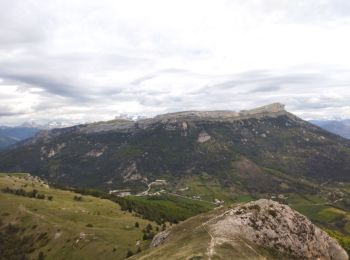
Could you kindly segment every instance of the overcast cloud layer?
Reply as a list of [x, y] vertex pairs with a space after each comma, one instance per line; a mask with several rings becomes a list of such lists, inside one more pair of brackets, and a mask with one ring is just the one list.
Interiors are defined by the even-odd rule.
[[350, 118], [350, 0], [264, 0], [160, 1], [74, 0], [33, 0], [0, 0], [0, 124], [16, 124], [26, 121], [46, 122], [51, 120], [81, 122], [111, 119], [121, 113], [150, 116], [161, 113], [183, 110], [209, 110], [224, 109], [239, 110], [275, 102], [285, 103], [288, 110], [306, 119], [341, 117]]

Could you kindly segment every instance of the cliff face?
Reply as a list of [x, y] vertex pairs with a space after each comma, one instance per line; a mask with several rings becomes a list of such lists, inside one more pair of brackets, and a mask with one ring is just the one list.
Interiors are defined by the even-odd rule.
[[168, 123], [173, 124], [177, 122], [187, 122], [185, 121], [196, 122], [202, 121], [211, 122], [231, 122], [239, 120], [266, 117], [274, 117], [289, 114], [284, 109], [285, 105], [278, 103], [268, 105], [250, 110], [245, 110], [237, 112], [228, 110], [210, 111], [188, 111], [165, 114], [156, 116], [155, 118], [142, 119], [135, 122], [126, 120], [115, 120], [93, 124], [82, 127], [80, 131], [84, 133], [93, 133], [113, 131], [130, 132], [134, 132], [140, 129], [145, 129], [153, 127], [158, 124], [163, 124]]
[[140, 121], [140, 124], [148, 122], [162, 122], [178, 120], [190, 120], [195, 121], [199, 120], [206, 121], [226, 121], [231, 122], [235, 120], [245, 119], [250, 118], [258, 118], [264, 116], [272, 116], [279, 115], [288, 113], [284, 110], [285, 105], [278, 103], [274, 103], [269, 105], [264, 106], [250, 110], [243, 110], [238, 112], [234, 111], [227, 110], [209, 111], [189, 111], [173, 113], [156, 116], [155, 118], [151, 119], [145, 119]]
[[[348, 256], [344, 249], [332, 238], [313, 224], [304, 216], [293, 210], [288, 206], [269, 200], [262, 199], [257, 201], [244, 204], [228, 210], [219, 211], [208, 216], [199, 216], [185, 222], [174, 228], [158, 234], [153, 240], [152, 247], [156, 247], [138, 259], [166, 259], [172, 255], [162, 256], [165, 251], [175, 252], [173, 259], [181, 259], [181, 254], [186, 259], [191, 256], [198, 256], [193, 259], [302, 259], [347, 260]], [[187, 237], [186, 245], [178, 241]], [[193, 236], [188, 236], [190, 232], [195, 232]], [[175, 251], [171, 247], [178, 247]], [[187, 249], [191, 246], [193, 250]], [[198, 243], [202, 243], [199, 247]]]
[[240, 112], [241, 115], [249, 115], [266, 114], [270, 114], [282, 112], [285, 112], [285, 105], [284, 105], [280, 103], [274, 103], [272, 104], [260, 107], [250, 110], [245, 110]]

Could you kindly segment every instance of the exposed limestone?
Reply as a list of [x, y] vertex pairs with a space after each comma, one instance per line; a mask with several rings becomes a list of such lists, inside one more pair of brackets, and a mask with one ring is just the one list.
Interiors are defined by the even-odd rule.
[[[23, 143], [28, 145], [33, 144], [40, 140], [43, 141], [48, 141], [51, 139], [60, 135], [75, 132], [89, 134], [104, 132], [114, 132], [133, 133], [141, 129], [146, 129], [150, 127], [153, 127], [160, 123], [165, 124], [166, 130], [175, 130], [179, 128], [183, 131], [182, 135], [187, 136], [188, 127], [190, 122], [204, 121], [217, 122], [225, 121], [230, 122], [250, 118], [259, 118], [268, 116], [273, 117], [281, 115], [288, 115], [292, 117], [293, 116], [284, 110], [284, 105], [279, 103], [276, 103], [250, 110], [243, 110], [239, 112], [229, 110], [207, 111], [186, 111], [159, 115], [152, 118], [141, 119], [136, 121], [125, 119], [117, 119], [109, 121], [105, 121], [88, 124], [79, 125], [71, 127], [41, 131], [32, 138]], [[54, 154], [57, 152], [55, 151], [50, 154]]]
[[52, 148], [51, 148], [47, 156], [49, 158], [54, 157], [52, 156], [56, 155], [56, 151]]
[[183, 121], [185, 122], [182, 122], [182, 129], [183, 131], [187, 131], [188, 127], [188, 126], [187, 122]]
[[[172, 113], [161, 115], [156, 116], [153, 120], [160, 120], [162, 121], [179, 119], [200, 120], [212, 120], [216, 121], [229, 120], [235, 120], [248, 117], [256, 117], [276, 114], [285, 112], [283, 104], [277, 103], [272, 104], [250, 110], [243, 110], [239, 112], [227, 110], [211, 111], [188, 111]], [[149, 118], [145, 120], [150, 120]]]
[[210, 140], [211, 138], [210, 134], [209, 136], [207, 132], [203, 130], [203, 131], [200, 132], [198, 137], [197, 142], [202, 143], [204, 143]]
[[48, 150], [47, 152], [47, 147], [41, 147], [40, 151], [43, 159], [44, 155], [45, 156], [49, 158], [53, 157], [54, 156], [62, 150], [60, 149], [62, 149], [67, 145], [64, 143], [60, 144], [59, 144], [55, 147], [50, 148], [49, 152]]
[[165, 240], [169, 235], [171, 231], [172, 230], [168, 229], [166, 230], [161, 232], [156, 235], [153, 239], [150, 245], [151, 249], [153, 247], [156, 247], [164, 243]]
[[253, 115], [265, 113], [274, 113], [283, 112], [285, 108], [285, 105], [278, 103], [274, 103], [272, 104], [260, 107], [250, 110], [246, 110], [240, 111], [240, 115]]
[[97, 158], [103, 155], [105, 151], [108, 148], [104, 147], [101, 149], [94, 149], [90, 151], [87, 153], [86, 154], [87, 157], [93, 157]]
[[221, 216], [207, 223], [207, 227], [214, 238], [219, 244], [228, 243], [234, 246], [239, 238], [252, 242], [260, 246], [268, 247], [278, 251], [284, 254], [289, 254], [299, 259], [331, 259], [344, 260], [348, 259], [347, 253], [336, 241], [323, 231], [314, 225], [304, 216], [293, 210], [288, 206], [280, 204], [271, 200], [262, 199], [257, 201], [248, 203], [244, 205], [228, 211]]
[[124, 182], [131, 181], [142, 180], [143, 178], [143, 177], [139, 172], [138, 174], [136, 162], [134, 162], [126, 168], [122, 174], [124, 181]]

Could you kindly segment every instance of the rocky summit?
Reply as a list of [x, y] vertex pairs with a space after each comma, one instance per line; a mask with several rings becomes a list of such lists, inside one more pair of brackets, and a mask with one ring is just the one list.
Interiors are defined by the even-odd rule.
[[[318, 227], [314, 225], [304, 216], [293, 210], [289, 206], [281, 204], [271, 200], [261, 199], [260, 200], [240, 205], [232, 209], [218, 210], [214, 213], [195, 217], [171, 229], [158, 234], [153, 240], [151, 246], [155, 247], [136, 259], [167, 259], [167, 252], [172, 252], [173, 256], [171, 259], [322, 259], [347, 260], [348, 256], [342, 247], [332, 238]], [[172, 246], [178, 247], [176, 253], [172, 250]], [[185, 243], [179, 241], [186, 238]]]

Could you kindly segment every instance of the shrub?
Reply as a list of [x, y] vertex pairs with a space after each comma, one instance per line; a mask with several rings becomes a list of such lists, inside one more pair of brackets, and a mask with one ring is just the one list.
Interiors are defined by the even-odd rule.
[[126, 258], [128, 258], [132, 256], [133, 254], [134, 253], [130, 250], [128, 250], [126, 256]]
[[40, 252], [38, 256], [38, 260], [44, 260], [45, 257], [44, 256], [43, 252]]
[[148, 240], [148, 236], [147, 233], [144, 233], [143, 238], [143, 240]]
[[272, 209], [269, 209], [268, 212], [272, 217], [276, 218], [277, 217], [277, 213], [276, 210]]
[[153, 230], [153, 228], [151, 224], [148, 224], [146, 227], [146, 228], [148, 231]]
[[82, 201], [82, 196], [79, 196], [75, 195], [73, 199], [76, 201]]
[[255, 204], [253, 205], [251, 205], [247, 208], [257, 210], [259, 212], [261, 208], [259, 205]]
[[45, 199], [45, 195], [43, 194], [38, 194], [37, 197], [39, 199]]

